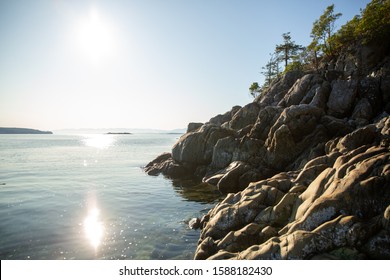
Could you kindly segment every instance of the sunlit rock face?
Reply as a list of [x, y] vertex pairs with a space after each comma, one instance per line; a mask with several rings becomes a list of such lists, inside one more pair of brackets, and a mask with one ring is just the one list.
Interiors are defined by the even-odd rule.
[[184, 134], [177, 143], [173, 146], [172, 151], [172, 158], [176, 161], [183, 164], [192, 165], [206, 165], [210, 163], [212, 158], [213, 149], [218, 140], [235, 134], [232, 130], [213, 125], [204, 125], [195, 132]]
[[200, 220], [201, 234], [195, 259], [291, 259], [390, 258], [390, 238], [387, 220], [390, 202], [389, 159], [390, 135], [390, 95], [389, 91], [390, 61], [384, 52], [376, 52], [374, 48], [362, 47], [347, 54], [341, 54], [328, 63], [327, 67], [309, 73], [289, 72], [274, 81], [265, 92], [251, 103], [241, 107], [233, 107], [230, 111], [212, 118], [207, 123], [192, 125], [173, 147], [171, 154], [162, 155], [147, 165], [145, 171], [153, 175], [162, 174], [175, 178], [194, 176], [206, 183], [214, 186], [227, 197]]
[[[201, 259], [222, 259], [226, 258], [243, 259], [301, 259], [325, 257], [322, 253], [329, 252], [328, 257], [353, 250], [343, 257], [375, 258], [390, 258], [390, 232], [388, 228], [388, 215], [390, 204], [390, 147], [383, 142], [389, 137], [390, 119], [388, 116], [373, 126], [363, 128], [331, 143], [328, 141], [326, 154], [307, 163], [300, 172], [281, 173], [269, 179], [252, 183], [242, 192], [231, 194], [208, 213], [204, 223], [199, 246], [194, 258]], [[376, 137], [367, 136], [373, 132]]]

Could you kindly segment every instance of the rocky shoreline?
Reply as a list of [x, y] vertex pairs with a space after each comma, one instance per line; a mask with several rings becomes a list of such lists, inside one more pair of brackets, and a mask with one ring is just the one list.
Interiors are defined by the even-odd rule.
[[330, 61], [318, 71], [309, 73], [291, 71], [274, 81], [266, 92], [244, 107], [235, 106], [230, 111], [212, 118], [206, 124], [190, 123], [187, 132], [179, 139], [170, 152], [159, 156], [145, 167], [145, 173], [152, 175], [162, 174], [172, 178], [196, 177], [207, 183], [215, 186], [228, 196], [200, 220], [201, 235], [194, 259], [390, 259], [390, 148], [390, 60], [387, 49], [383, 50], [377, 46], [361, 46]]

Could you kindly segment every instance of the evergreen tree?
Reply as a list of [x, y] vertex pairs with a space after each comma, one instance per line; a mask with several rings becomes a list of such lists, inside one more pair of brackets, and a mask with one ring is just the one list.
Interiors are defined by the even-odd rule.
[[263, 86], [264, 88], [268, 87], [275, 78], [280, 74], [279, 63], [278, 59], [277, 58], [274, 54], [270, 54], [270, 59], [267, 64], [263, 67], [261, 68], [266, 71], [261, 72], [265, 77], [265, 82]]
[[319, 19], [314, 22], [311, 34], [312, 39], [313, 37], [313, 42], [317, 42], [324, 53], [328, 55], [333, 55], [333, 51], [332, 36], [335, 30], [335, 21], [343, 14], [339, 13], [335, 14], [334, 11], [334, 4], [327, 7], [323, 14]]
[[259, 86], [258, 82], [253, 82], [249, 89], [250, 93], [253, 97], [254, 98], [256, 98], [260, 92], [261, 91], [261, 87]]
[[320, 48], [317, 40], [313, 40], [309, 45], [307, 48], [307, 51], [309, 59], [309, 64], [314, 64], [314, 68], [318, 71], [319, 63], [318, 55]]
[[295, 44], [295, 42], [291, 40], [291, 36], [289, 32], [282, 34], [283, 40], [283, 44], [280, 44], [276, 46], [275, 52], [285, 63], [285, 67], [287, 67], [288, 63], [288, 61], [297, 55], [299, 50], [300, 51], [304, 48], [300, 45]]

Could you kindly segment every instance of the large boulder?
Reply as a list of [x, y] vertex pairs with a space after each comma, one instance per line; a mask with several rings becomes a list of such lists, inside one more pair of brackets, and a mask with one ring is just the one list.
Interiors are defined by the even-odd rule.
[[[369, 120], [374, 116], [381, 112], [383, 109], [384, 102], [383, 98], [386, 92], [381, 91], [381, 85], [382, 81], [386, 81], [384, 80], [380, 73], [376, 73], [373, 77], [367, 77], [361, 80], [359, 84], [358, 93], [360, 98], [370, 105], [371, 112], [366, 116], [362, 116]], [[355, 110], [356, 112], [356, 107]]]
[[220, 114], [210, 119], [208, 123], [211, 124], [213, 124], [219, 126], [223, 125], [224, 123], [228, 123], [237, 112], [237, 111], [241, 109], [241, 106], [234, 106], [232, 109], [223, 114]]
[[305, 150], [316, 145], [325, 139], [324, 130], [323, 126], [319, 126], [319, 122], [324, 113], [323, 110], [313, 106], [305, 104], [295, 105], [285, 108], [279, 117], [276, 122], [270, 130], [265, 144], [267, 148], [266, 158], [269, 166], [277, 170], [283, 170], [286, 166], [292, 162]]
[[171, 156], [171, 153], [163, 153], [155, 159], [147, 164], [144, 168], [144, 171], [149, 175], [155, 176], [161, 174], [161, 173], [165, 175], [166, 176], [173, 178], [182, 178], [190, 175], [194, 172], [193, 171], [174, 161]]
[[326, 115], [321, 118], [321, 124], [325, 127], [327, 132], [330, 137], [334, 137], [343, 136], [353, 131], [354, 130], [354, 126], [353, 125], [349, 123], [347, 119], [341, 119], [327, 115]]
[[243, 129], [245, 127], [249, 125], [253, 125], [255, 123], [260, 110], [260, 106], [256, 103], [254, 102], [248, 104], [237, 111], [234, 115], [232, 119], [229, 123], [229, 127], [232, 129], [237, 130]]
[[332, 90], [330, 94], [329, 99], [327, 103], [328, 110], [328, 114], [338, 118], [342, 118], [350, 115], [352, 110], [354, 106], [354, 102], [357, 95], [357, 80], [336, 80], [332, 82]]
[[329, 141], [326, 145], [326, 149], [327, 153], [337, 151], [344, 152], [350, 150], [354, 150], [359, 147], [372, 144], [377, 138], [377, 127], [373, 124], [358, 129], [352, 132], [341, 138], [337, 138]]
[[292, 105], [307, 104], [313, 99], [316, 93], [321, 86], [324, 81], [320, 75], [316, 74], [308, 74], [297, 80], [287, 93], [279, 103], [278, 105], [283, 107], [287, 107]]
[[188, 130], [189, 132], [181, 136], [172, 149], [172, 153], [165, 153], [159, 156], [154, 160], [147, 164], [144, 169], [148, 175], [154, 175], [163, 174], [169, 177], [176, 178], [193, 176], [198, 177], [204, 175], [209, 164], [211, 163], [213, 154], [214, 147], [218, 141], [218, 140], [235, 135], [235, 131], [210, 124], [203, 125], [195, 123], [188, 126]]
[[202, 124], [204, 123], [194, 123], [192, 122], [188, 124], [186, 133], [188, 133], [193, 132], [197, 130], [204, 125]]
[[209, 167], [209, 172], [214, 172], [224, 168], [228, 166], [231, 162], [238, 161], [242, 161], [254, 165], [260, 162], [265, 153], [264, 142], [258, 139], [247, 137], [239, 138], [231, 137], [227, 137], [219, 140], [216, 144], [213, 151], [212, 161]]
[[273, 105], [271, 106], [276, 106], [283, 98], [288, 91], [299, 78], [303, 76], [303, 73], [300, 71], [289, 71], [284, 75], [277, 79], [271, 83], [270, 87], [264, 95], [259, 95], [255, 100], [255, 102], [260, 104], [263, 107]]
[[243, 162], [235, 161], [237, 162], [233, 162], [224, 170], [223, 175], [220, 179], [217, 184], [218, 190], [225, 194], [228, 193], [234, 193], [241, 190], [245, 188], [247, 186], [244, 184], [240, 184], [240, 178], [244, 173], [248, 172], [251, 168], [249, 165]]
[[390, 114], [390, 58], [387, 58], [382, 68], [378, 71], [378, 75], [380, 78], [381, 83], [380, 84], [380, 90], [382, 94], [382, 104], [385, 111], [389, 114]]
[[202, 165], [208, 165], [211, 161], [214, 147], [218, 140], [226, 137], [234, 135], [234, 131], [222, 127], [210, 124], [206, 124], [197, 130], [186, 134], [181, 137], [172, 148], [172, 157], [174, 161], [187, 165], [197, 166]]
[[270, 130], [277, 120], [282, 112], [283, 112], [283, 108], [278, 106], [267, 106], [260, 111], [257, 119], [249, 134], [249, 137], [252, 138], [260, 139], [264, 141], [267, 139]]
[[211, 164], [210, 164], [209, 168], [211, 172], [216, 171], [222, 169], [226, 167], [233, 161], [233, 157], [235, 153], [238, 149], [240, 144], [240, 139], [230, 136], [231, 137], [227, 137], [219, 139], [214, 147]]

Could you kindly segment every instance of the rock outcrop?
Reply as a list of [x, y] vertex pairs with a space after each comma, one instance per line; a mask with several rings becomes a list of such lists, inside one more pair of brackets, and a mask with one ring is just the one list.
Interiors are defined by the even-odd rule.
[[390, 71], [390, 61], [386, 52], [381, 56], [371, 54], [375, 51], [365, 47], [353, 53], [342, 55], [329, 62], [327, 68], [314, 73], [289, 72], [275, 81], [265, 93], [246, 106], [237, 106], [225, 113], [212, 118], [209, 122], [190, 124], [187, 131], [173, 147], [171, 153], [162, 154], [144, 168], [149, 175], [163, 174], [172, 178], [195, 177], [207, 184], [215, 185], [227, 197], [200, 220], [201, 235], [195, 259], [354, 259], [390, 259]]
[[390, 210], [390, 147], [384, 143], [389, 136], [390, 118], [386, 117], [374, 125], [367, 126], [345, 136], [325, 143], [326, 155], [310, 160], [301, 171], [280, 173], [271, 178], [252, 183], [244, 190], [235, 194], [229, 194], [226, 198], [207, 214], [195, 258], [200, 259], [231, 259], [293, 259], [324, 258], [324, 253], [336, 257], [340, 250], [351, 250], [353, 254], [347, 254], [344, 258], [390, 258], [390, 232], [387, 224], [388, 214]]

